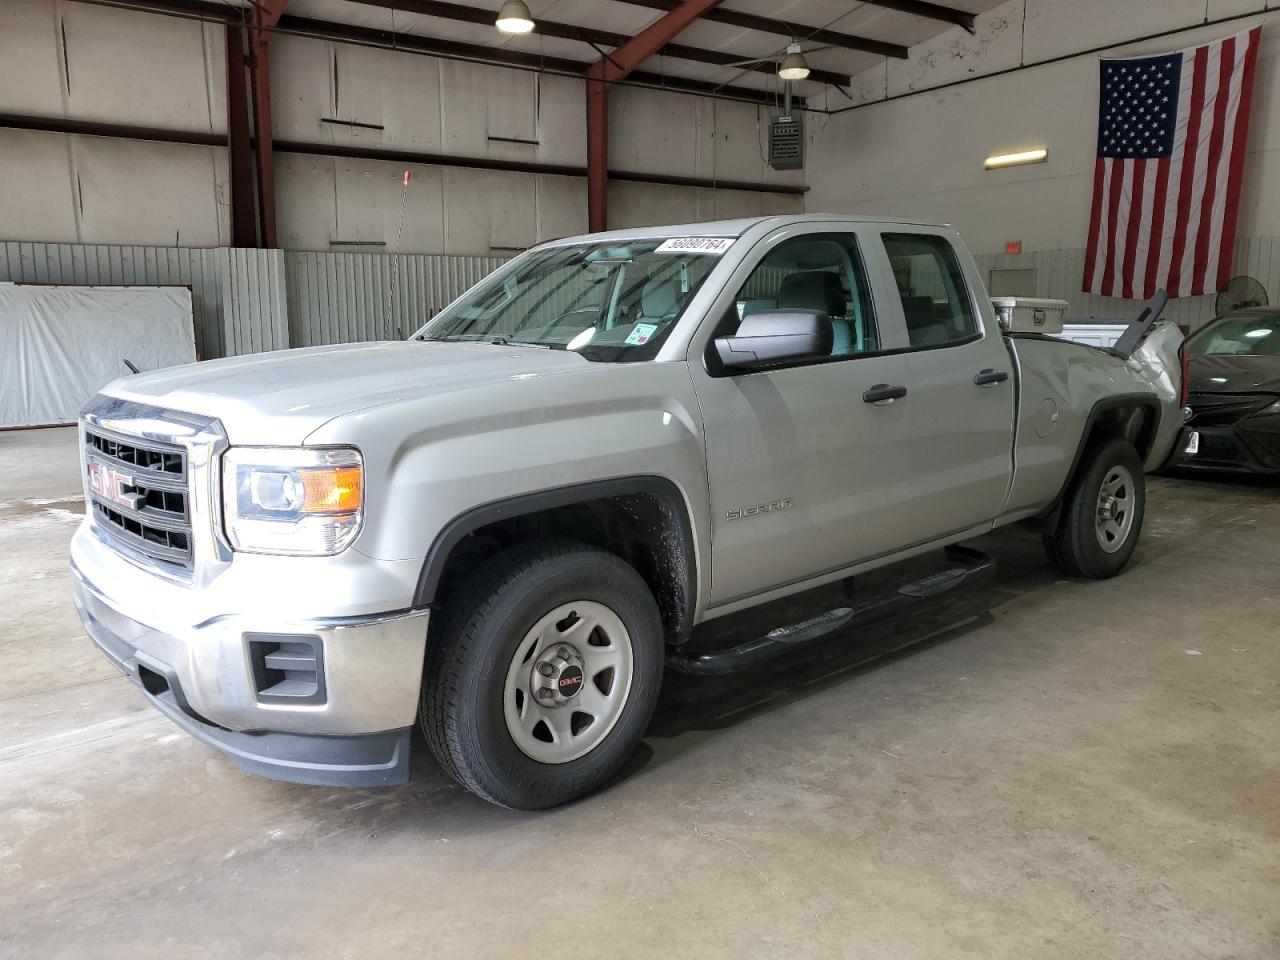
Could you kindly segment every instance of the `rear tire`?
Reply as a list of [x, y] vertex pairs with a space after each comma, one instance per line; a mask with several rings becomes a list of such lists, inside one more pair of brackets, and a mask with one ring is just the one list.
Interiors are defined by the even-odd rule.
[[654, 711], [663, 669], [663, 629], [657, 606], [647, 585], [631, 566], [607, 551], [572, 542], [542, 543], [519, 546], [494, 558], [473, 575], [430, 640], [420, 715], [423, 732], [436, 759], [455, 780], [487, 801], [515, 809], [534, 810], [557, 806], [600, 788], [618, 771], [637, 745]]
[[1050, 559], [1068, 576], [1091, 579], [1104, 579], [1117, 575], [1131, 559], [1140, 534], [1145, 512], [1145, 481], [1140, 455], [1131, 443], [1121, 438], [1110, 438], [1090, 447], [1064, 499], [1057, 529], [1043, 538]]

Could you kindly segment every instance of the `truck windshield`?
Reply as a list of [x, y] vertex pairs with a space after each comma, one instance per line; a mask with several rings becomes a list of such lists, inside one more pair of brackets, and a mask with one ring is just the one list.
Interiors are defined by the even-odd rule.
[[1280, 356], [1280, 313], [1272, 314], [1246, 314], [1226, 316], [1192, 335], [1187, 342], [1187, 348], [1192, 356], [1224, 355], [1267, 356]]
[[422, 340], [518, 343], [572, 350], [593, 361], [624, 362], [652, 359], [714, 266], [718, 256], [684, 249], [669, 250], [680, 245], [660, 238], [621, 244], [588, 244], [553, 248], [528, 255], [512, 268], [500, 270], [473, 289], [463, 299], [427, 323], [413, 338]]

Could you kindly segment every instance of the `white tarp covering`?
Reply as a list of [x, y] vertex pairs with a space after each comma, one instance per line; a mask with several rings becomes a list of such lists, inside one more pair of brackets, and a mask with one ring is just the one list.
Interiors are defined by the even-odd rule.
[[14, 285], [0, 284], [0, 427], [23, 426], [74, 422], [82, 405], [106, 383], [130, 373], [125, 358], [142, 372], [196, 360], [191, 290], [184, 287], [121, 287]]

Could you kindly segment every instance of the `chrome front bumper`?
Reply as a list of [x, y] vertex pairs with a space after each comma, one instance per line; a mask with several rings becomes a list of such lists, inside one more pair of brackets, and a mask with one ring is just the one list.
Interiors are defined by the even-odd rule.
[[[427, 611], [308, 620], [266, 620], [229, 615], [212, 618], [193, 626], [146, 624], [122, 611], [119, 604], [88, 580], [73, 559], [74, 601], [88, 634], [103, 653], [137, 684], [155, 707], [192, 735], [225, 753], [244, 770], [277, 779], [325, 785], [370, 786], [404, 783], [408, 778], [409, 735], [417, 710], [428, 616]], [[305, 635], [322, 645], [323, 702], [289, 704], [262, 701], [256, 688], [248, 634]]]

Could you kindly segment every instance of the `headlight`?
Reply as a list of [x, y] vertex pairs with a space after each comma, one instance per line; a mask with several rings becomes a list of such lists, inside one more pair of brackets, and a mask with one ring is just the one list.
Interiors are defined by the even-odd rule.
[[363, 469], [360, 451], [349, 448], [296, 448], [232, 447], [223, 456], [224, 515], [227, 535], [236, 551], [313, 556], [334, 555], [347, 548], [360, 528], [363, 504]]

